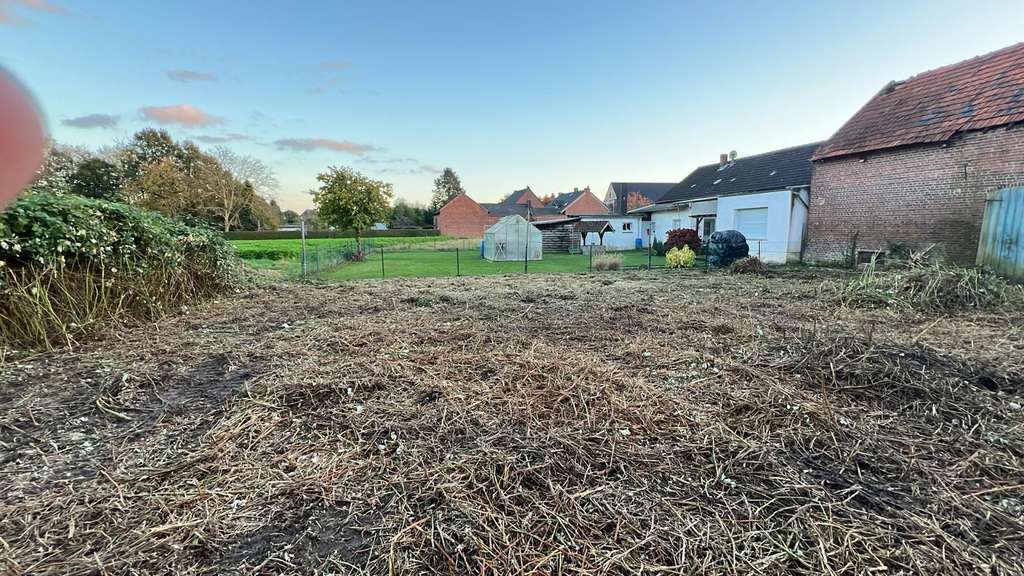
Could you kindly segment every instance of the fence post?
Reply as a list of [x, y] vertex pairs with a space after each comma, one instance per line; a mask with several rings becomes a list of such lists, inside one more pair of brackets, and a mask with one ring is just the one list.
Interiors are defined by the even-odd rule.
[[300, 273], [302, 277], [306, 277], [306, 223], [304, 219], [301, 222], [301, 254]]
[[648, 271], [650, 271], [652, 267], [652, 248], [651, 244], [650, 237], [648, 237]]
[[457, 277], [461, 276], [460, 266], [460, 262], [459, 249], [457, 245], [455, 249], [456, 259]]
[[760, 240], [758, 240], [758, 258], [761, 259], [762, 255], [761, 245], [762, 241]]
[[593, 268], [593, 255], [592, 248], [588, 250], [588, 272], [592, 272]]

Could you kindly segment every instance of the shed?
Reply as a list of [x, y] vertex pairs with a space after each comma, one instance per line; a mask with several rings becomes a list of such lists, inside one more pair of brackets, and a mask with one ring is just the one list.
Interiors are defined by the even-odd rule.
[[[583, 245], [603, 245], [604, 235], [605, 233], [614, 231], [614, 229], [607, 220], [591, 220], [589, 221], [583, 221], [579, 222], [577, 229]], [[593, 234], [597, 236], [598, 242], [593, 242], [593, 236], [588, 242], [588, 235]]]
[[532, 224], [541, 231], [543, 240], [543, 251], [551, 253], [560, 252], [578, 253], [580, 246], [580, 237], [575, 229], [581, 217], [571, 217], [555, 220], [536, 221]]
[[518, 214], [503, 217], [485, 231], [483, 255], [485, 259], [492, 261], [542, 260], [543, 240], [541, 231]]

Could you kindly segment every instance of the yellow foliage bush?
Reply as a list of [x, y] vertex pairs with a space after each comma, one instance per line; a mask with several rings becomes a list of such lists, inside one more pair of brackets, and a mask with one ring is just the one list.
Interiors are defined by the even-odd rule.
[[687, 268], [693, 265], [696, 256], [693, 250], [689, 246], [685, 246], [671, 249], [666, 254], [666, 264], [668, 268]]

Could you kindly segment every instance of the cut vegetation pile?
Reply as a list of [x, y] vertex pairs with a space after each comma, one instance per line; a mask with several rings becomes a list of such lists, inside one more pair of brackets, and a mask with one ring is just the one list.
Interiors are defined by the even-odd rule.
[[38, 356], [10, 364], [0, 378], [0, 431], [6, 487], [0, 498], [4, 567], [14, 574], [171, 573], [762, 574], [1018, 574], [1024, 564], [1024, 316], [1018, 308], [956, 316], [849, 309], [817, 297], [822, 276], [745, 276], [643, 272], [572, 277], [552, 276], [365, 282], [340, 287], [281, 285], [101, 342], [71, 354]]
[[841, 289], [840, 296], [844, 304], [855, 307], [888, 307], [898, 309], [921, 309], [937, 311], [954, 311], [991, 308], [1007, 305], [1019, 305], [1024, 299], [1024, 293], [1020, 285], [1012, 285], [995, 275], [979, 269], [948, 266], [937, 264], [916, 265], [893, 271], [877, 271], [873, 264], [866, 267], [860, 277], [849, 282]]

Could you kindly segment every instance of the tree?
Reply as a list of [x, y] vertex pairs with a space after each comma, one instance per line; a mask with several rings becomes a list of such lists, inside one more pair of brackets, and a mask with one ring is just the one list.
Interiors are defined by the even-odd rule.
[[58, 144], [51, 141], [43, 163], [37, 173], [36, 178], [31, 186], [32, 190], [57, 194], [69, 193], [71, 189], [71, 181], [79, 165], [92, 156], [87, 150], [83, 148]]
[[300, 215], [296, 212], [292, 210], [286, 210], [282, 212], [281, 217], [282, 223], [292, 225], [296, 225], [300, 223]]
[[462, 186], [459, 178], [453, 169], [446, 167], [441, 174], [435, 179], [432, 200], [430, 206], [431, 211], [436, 213], [443, 206], [458, 194], [465, 193], [465, 189]]
[[90, 158], [80, 164], [70, 179], [70, 191], [77, 195], [112, 201], [120, 201], [122, 180], [119, 168], [114, 164], [98, 158]]
[[223, 145], [214, 148], [211, 155], [239, 182], [249, 182], [257, 194], [266, 196], [275, 191], [279, 185], [274, 171], [260, 160], [252, 156], [238, 154]]
[[318, 217], [323, 223], [341, 229], [354, 231], [357, 245], [359, 245], [362, 231], [376, 222], [384, 221], [388, 216], [392, 194], [391, 184], [369, 178], [349, 168], [329, 166], [327, 171], [319, 174], [317, 180], [321, 183], [314, 196]]
[[548, 193], [540, 198], [541, 203], [545, 205], [549, 204], [557, 197], [552, 193]]
[[433, 225], [433, 213], [429, 210], [421, 205], [410, 203], [403, 199], [396, 199], [391, 214], [389, 223], [389, 227], [394, 228], [427, 227]]
[[174, 217], [186, 212], [187, 207], [184, 201], [189, 186], [184, 175], [180, 172], [171, 159], [165, 159], [159, 162], [144, 166], [140, 175], [133, 180], [133, 194], [135, 198], [134, 203], [147, 209], [154, 210]]

